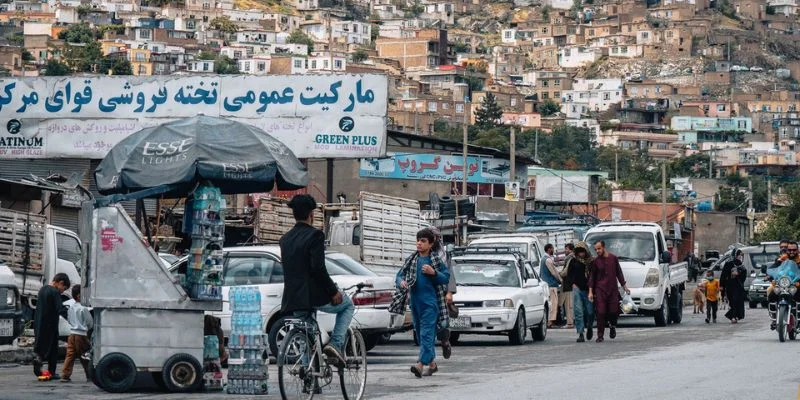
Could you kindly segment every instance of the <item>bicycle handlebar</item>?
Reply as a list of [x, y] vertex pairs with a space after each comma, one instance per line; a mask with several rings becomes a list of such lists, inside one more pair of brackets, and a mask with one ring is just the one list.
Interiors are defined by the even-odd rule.
[[342, 290], [347, 291], [348, 291], [354, 288], [356, 288], [358, 293], [359, 292], [365, 288], [372, 288], [374, 287], [373, 283], [369, 282], [362, 282], [351, 286], [344, 289]]

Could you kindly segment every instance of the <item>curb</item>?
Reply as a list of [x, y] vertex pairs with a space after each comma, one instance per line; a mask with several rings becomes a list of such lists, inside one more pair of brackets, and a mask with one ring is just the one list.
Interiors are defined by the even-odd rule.
[[[0, 346], [0, 364], [10, 364], [14, 363], [18, 364], [23, 363], [31, 363], [34, 358], [33, 348], [17, 348], [9, 346]], [[8, 347], [7, 349], [4, 347]]]

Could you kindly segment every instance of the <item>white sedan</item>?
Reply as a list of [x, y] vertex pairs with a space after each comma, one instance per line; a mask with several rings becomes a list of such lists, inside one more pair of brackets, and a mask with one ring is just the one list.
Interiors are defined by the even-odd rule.
[[[254, 246], [225, 248], [223, 274], [223, 311], [209, 313], [221, 319], [222, 328], [227, 337], [231, 328], [231, 312], [228, 294], [229, 288], [233, 286], [256, 286], [261, 293], [261, 312], [264, 318], [263, 325], [264, 332], [269, 334], [270, 348], [271, 354], [277, 354], [278, 344], [285, 333], [280, 330], [284, 317], [280, 312], [284, 286], [284, 271], [280, 256], [280, 247], [275, 245]], [[345, 254], [330, 251], [326, 255], [326, 267], [334, 282], [342, 289], [364, 282], [372, 283], [373, 287], [364, 290], [352, 299], [356, 307], [352, 325], [360, 330], [364, 338], [367, 349], [372, 349], [385, 334], [397, 331], [402, 327], [403, 317], [390, 314], [388, 310], [394, 291], [394, 279], [387, 277], [380, 277]], [[333, 330], [335, 315], [319, 312], [318, 317], [319, 326], [329, 332]], [[173, 271], [185, 269], [185, 258], [172, 266]]]
[[451, 272], [455, 274], [458, 287], [453, 301], [459, 308], [459, 317], [450, 320], [451, 341], [457, 342], [461, 334], [501, 334], [508, 335], [510, 343], [516, 345], [524, 344], [529, 329], [535, 341], [545, 340], [547, 332], [547, 323], [546, 318], [550, 305], [548, 285], [542, 282], [530, 266], [517, 254], [509, 253], [501, 254], [467, 254], [454, 257], [451, 263]]

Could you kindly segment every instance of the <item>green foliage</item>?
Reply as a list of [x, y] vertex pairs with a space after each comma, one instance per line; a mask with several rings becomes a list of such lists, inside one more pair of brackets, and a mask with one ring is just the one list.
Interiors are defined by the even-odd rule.
[[374, 46], [374, 41], [378, 38], [380, 29], [380, 25], [376, 23], [372, 23], [371, 26], [371, 41]]
[[481, 128], [486, 129], [495, 127], [499, 125], [499, 121], [503, 113], [501, 107], [497, 104], [495, 96], [490, 92], [482, 99], [481, 107], [477, 109], [475, 119], [477, 125]]
[[59, 33], [59, 38], [69, 43], [81, 43], [88, 44], [94, 42], [101, 37], [98, 32], [91, 28], [88, 23], [82, 23], [69, 25], [69, 27]]
[[720, 187], [717, 197], [717, 210], [723, 212], [743, 211], [746, 209], [747, 195], [743, 192], [736, 188], [726, 187]]
[[467, 53], [470, 51], [470, 47], [468, 44], [461, 42], [455, 42], [454, 47], [454, 51], [457, 53]]
[[408, 18], [415, 18], [422, 14], [425, 10], [424, 5], [421, 4], [420, 0], [414, 0], [414, 4], [409, 7], [405, 10], [405, 16]]
[[209, 51], [202, 51], [195, 57], [199, 60], [216, 60], [217, 56], [218, 55], [214, 53]]
[[68, 65], [57, 60], [51, 60], [53, 59], [47, 61], [43, 73], [44, 76], [63, 76], [70, 75], [71, 71]]
[[733, 19], [737, 20], [740, 18], [736, 15], [736, 11], [730, 0], [716, 0], [716, 9], [721, 13], [727, 17]]
[[546, 100], [538, 105], [538, 109], [541, 115], [546, 117], [554, 114], [560, 111], [560, 106], [554, 100], [550, 99], [546, 99]]
[[24, 44], [24, 36], [22, 32], [18, 32], [7, 35], [6, 38], [9, 42], [12, 45], [19, 46], [23, 46]]
[[93, 72], [93, 66], [100, 64], [102, 57], [102, 51], [99, 42], [95, 41], [94, 41], [80, 45], [72, 45], [66, 44], [63, 55], [69, 66], [77, 72]]
[[360, 49], [358, 50], [352, 54], [351, 58], [354, 63], [361, 63], [367, 60], [369, 57], [368, 53], [364, 50]]
[[541, 11], [542, 15], [542, 19], [546, 22], [549, 22], [550, 18], [551, 7], [549, 6], [544, 6]]
[[103, 25], [97, 28], [99, 32], [98, 35], [101, 38], [105, 37], [105, 33], [110, 31], [111, 32], [118, 35], [123, 35], [125, 32], [125, 26], [123, 25]]
[[102, 60], [101, 67], [98, 72], [102, 74], [108, 74], [109, 69], [113, 75], [133, 75], [132, 67], [130, 62], [126, 58], [118, 57], [107, 57]]
[[240, 29], [236, 24], [232, 22], [228, 16], [222, 16], [214, 18], [210, 21], [209, 26], [211, 29], [230, 34], [235, 33]]
[[766, 8], [766, 14], [769, 15], [775, 15], [775, 7], [773, 6], [769, 6], [769, 4]]
[[287, 43], [294, 44], [304, 44], [308, 46], [308, 54], [311, 54], [314, 48], [314, 40], [308, 35], [304, 32], [300, 30], [294, 30], [287, 39]]
[[218, 57], [215, 61], [214, 69], [216, 74], [239, 74], [238, 63], [226, 56], [223, 55]]
[[774, 214], [768, 221], [765, 228], [756, 238], [760, 241], [773, 241], [786, 238], [796, 240], [800, 237], [800, 186], [796, 185], [788, 189], [789, 205], [776, 210]]
[[22, 50], [22, 54], [21, 54], [23, 62], [27, 62], [35, 60], [34, 59], [33, 55], [27, 49], [23, 48]]

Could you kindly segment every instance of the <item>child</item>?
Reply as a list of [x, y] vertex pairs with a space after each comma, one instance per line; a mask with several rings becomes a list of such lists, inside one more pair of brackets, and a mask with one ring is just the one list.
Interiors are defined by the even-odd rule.
[[717, 315], [720, 285], [719, 281], [714, 278], [713, 271], [708, 271], [707, 274], [705, 286], [706, 298], [706, 311], [707, 317], [704, 322], [709, 323], [713, 318], [713, 323], [717, 323]]
[[89, 382], [88, 361], [80, 357], [89, 350], [90, 344], [87, 336], [88, 332], [93, 326], [93, 320], [89, 310], [80, 303], [81, 299], [81, 286], [77, 283], [72, 289], [72, 296], [75, 302], [69, 309], [68, 314], [68, 321], [71, 327], [69, 338], [68, 336], [66, 357], [62, 371], [61, 382], [71, 382], [71, 376], [75, 359], [79, 359]]

